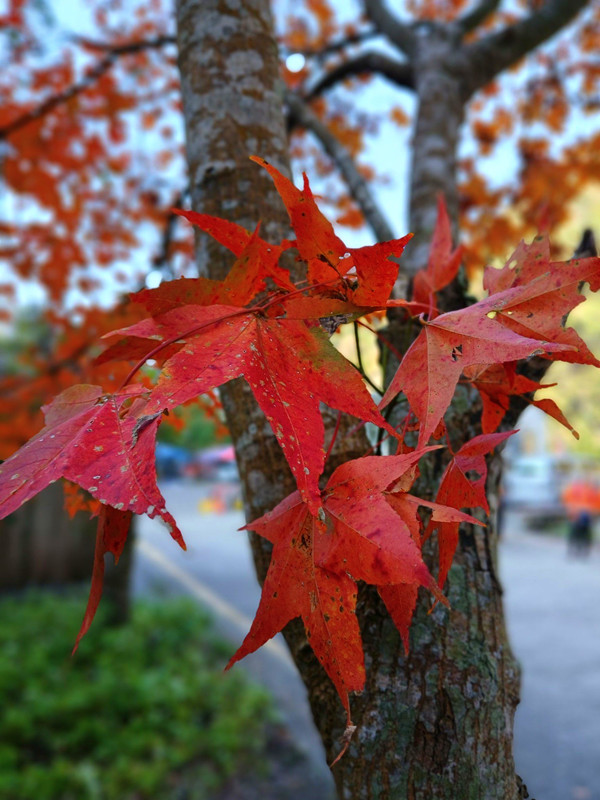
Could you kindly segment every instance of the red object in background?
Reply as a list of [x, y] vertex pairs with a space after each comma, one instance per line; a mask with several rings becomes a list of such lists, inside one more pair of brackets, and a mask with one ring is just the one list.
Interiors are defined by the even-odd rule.
[[221, 451], [219, 460], [225, 462], [235, 462], [235, 452], [232, 444]]
[[567, 485], [563, 491], [561, 499], [566, 509], [570, 516], [574, 516], [583, 511], [587, 511], [593, 513], [600, 513], [600, 489], [587, 481], [580, 479], [572, 482]]

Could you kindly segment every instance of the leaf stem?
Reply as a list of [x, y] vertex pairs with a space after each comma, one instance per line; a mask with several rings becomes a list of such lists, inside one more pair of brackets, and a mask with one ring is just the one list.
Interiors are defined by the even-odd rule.
[[359, 335], [359, 329], [357, 321], [353, 322], [354, 337], [357, 355], [358, 367], [361, 373], [364, 377], [365, 372], [362, 360], [361, 348], [360, 344]]
[[184, 332], [175, 334], [165, 341], [160, 343], [142, 358], [136, 364], [128, 374], [117, 391], [121, 391], [125, 387], [144, 364], [162, 350], [181, 339], [191, 335], [220, 322], [227, 319], [231, 319], [248, 313], [254, 309], [240, 309], [240, 311], [231, 314], [225, 315], [223, 317], [200, 324]]
[[356, 321], [357, 326], [358, 325], [365, 328], [375, 334], [379, 340], [383, 343], [383, 345], [395, 355], [399, 362], [401, 362], [403, 357], [401, 353], [395, 348], [383, 334], [370, 326], [363, 322], [360, 319]]
[[341, 420], [342, 412], [338, 410], [337, 422], [334, 430], [329, 444], [328, 449], [325, 455], [324, 463], [326, 463], [333, 449], [333, 447], [339, 431]]
[[383, 390], [374, 383], [366, 372], [362, 359], [361, 349], [358, 331], [358, 322], [354, 320], [353, 324], [355, 344], [357, 353], [358, 369], [361, 375], [370, 387], [382, 398], [384, 393]]
[[[123, 389], [131, 380], [148, 359], [152, 358], [168, 346], [178, 341], [194, 334], [204, 329], [225, 319], [231, 319], [238, 316], [266, 310], [273, 305], [279, 302], [284, 303], [289, 299], [310, 289], [324, 287], [338, 282], [339, 279], [333, 279], [330, 281], [324, 282], [296, 290], [283, 295], [276, 293], [268, 298], [264, 303], [241, 309], [237, 312], [230, 314], [218, 319], [203, 323], [184, 332], [176, 334], [159, 344], [148, 353], [141, 359], [137, 363], [128, 374], [118, 390]], [[365, 378], [376, 391], [380, 390], [372, 385], [368, 377], [362, 373]]]
[[253, 311], [257, 310], [264, 311], [278, 302], [284, 303], [291, 298], [303, 293], [309, 290], [328, 286], [339, 282], [339, 277], [330, 281], [309, 285], [303, 288], [297, 288], [294, 292], [289, 292], [283, 295], [277, 295], [272, 297], [268, 297], [266, 301], [261, 305], [253, 306], [246, 310]]

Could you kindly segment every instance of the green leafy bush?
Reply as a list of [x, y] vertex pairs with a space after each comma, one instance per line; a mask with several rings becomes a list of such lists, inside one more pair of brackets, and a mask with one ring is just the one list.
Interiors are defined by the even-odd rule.
[[183, 772], [186, 785], [192, 777], [195, 798], [207, 797], [241, 765], [255, 762], [265, 746], [267, 725], [273, 714], [271, 701], [263, 690], [249, 685], [242, 673], [223, 675], [222, 668], [232, 650], [211, 632], [209, 620], [192, 602], [181, 600], [136, 605], [130, 625], [109, 629], [99, 618], [73, 658], [69, 654], [85, 607], [81, 596], [57, 597], [36, 593], [0, 602], [0, 800], [140, 800], [170, 797]]

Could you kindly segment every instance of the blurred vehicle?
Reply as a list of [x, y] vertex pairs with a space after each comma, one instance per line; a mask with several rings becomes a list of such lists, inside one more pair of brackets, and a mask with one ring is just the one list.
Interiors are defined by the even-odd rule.
[[561, 507], [560, 498], [560, 491], [557, 486], [557, 473], [553, 459], [548, 456], [518, 456], [505, 464], [503, 479], [503, 498], [507, 507], [516, 508], [543, 508]]
[[215, 465], [213, 472], [214, 479], [221, 482], [239, 482], [239, 474], [237, 465], [235, 461], [231, 461], [229, 462], [220, 462]]
[[159, 479], [172, 479], [180, 477], [185, 474], [186, 466], [190, 458], [190, 453], [182, 447], [162, 442], [157, 442], [156, 447], [156, 465], [157, 475]]
[[237, 482], [239, 478], [233, 445], [222, 445], [205, 449], [196, 453], [190, 454], [183, 473], [187, 477], [199, 480], [230, 482]]

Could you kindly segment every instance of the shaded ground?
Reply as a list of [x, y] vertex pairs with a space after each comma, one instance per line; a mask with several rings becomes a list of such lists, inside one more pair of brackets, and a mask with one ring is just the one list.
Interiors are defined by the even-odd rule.
[[[500, 551], [508, 627], [513, 647], [523, 669], [522, 699], [515, 722], [515, 757], [517, 769], [535, 800], [600, 800], [600, 549], [596, 548], [588, 560], [568, 559], [564, 541], [525, 531], [520, 517], [508, 515]], [[142, 517], [135, 571], [135, 590], [144, 594], [189, 593], [214, 611], [220, 632], [232, 641], [232, 652], [241, 643], [257, 607], [260, 593], [255, 580], [245, 533], [235, 531], [243, 522], [241, 512], [230, 511], [220, 514], [199, 514], [206, 487], [172, 483], [162, 487], [170, 510], [175, 514], [188, 544], [187, 554], [179, 550], [159, 524]], [[274, 693], [284, 724], [273, 737], [268, 775], [241, 775], [214, 800], [333, 800], [333, 784], [318, 736], [312, 724], [304, 689], [280, 635], [238, 665]], [[173, 799], [182, 800], [193, 797], [184, 793]]]
[[299, 750], [288, 728], [284, 726], [273, 730], [273, 734], [269, 742], [267, 756], [267, 763], [264, 770], [250, 774], [239, 774], [232, 779], [211, 800], [293, 800], [319, 798], [334, 798], [333, 790], [329, 788], [329, 781], [318, 777], [310, 768], [305, 754]]

